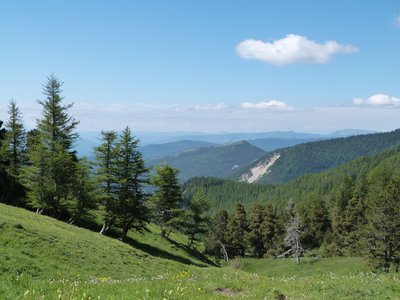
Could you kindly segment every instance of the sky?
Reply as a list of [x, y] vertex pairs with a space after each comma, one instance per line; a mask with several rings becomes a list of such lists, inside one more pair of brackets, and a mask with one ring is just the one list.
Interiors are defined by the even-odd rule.
[[75, 103], [70, 112], [80, 122], [79, 131], [118, 130], [130, 125], [134, 131], [147, 132], [195, 131], [200, 132], [251, 132], [286, 130], [321, 133], [348, 128], [386, 131], [400, 128], [400, 2], [395, 0], [275, 1], [239, 0], [121, 1], [2, 0], [0, 4], [0, 120], [7, 120], [7, 105], [12, 98], [22, 110], [26, 127], [33, 128], [40, 117], [41, 107], [36, 101], [43, 99], [42, 88], [48, 76], [53, 74], [63, 82], [64, 103]]

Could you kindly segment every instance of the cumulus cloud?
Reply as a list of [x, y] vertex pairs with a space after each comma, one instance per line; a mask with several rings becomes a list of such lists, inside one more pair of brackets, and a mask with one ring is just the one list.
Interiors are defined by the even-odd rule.
[[282, 111], [286, 111], [293, 110], [293, 108], [289, 106], [284, 102], [276, 100], [270, 100], [272, 101], [256, 102], [245, 102], [241, 103], [240, 108], [247, 110], [270, 110], [277, 111], [275, 110]]
[[254, 59], [278, 66], [283, 65], [297, 63], [325, 63], [329, 62], [332, 56], [339, 53], [352, 53], [358, 51], [358, 49], [351, 45], [342, 45], [334, 41], [326, 41], [323, 45], [308, 39], [307, 37], [293, 34], [290, 34], [281, 39], [273, 41], [272, 43], [266, 42], [260, 40], [248, 39], [241, 42], [236, 46], [236, 51], [239, 56], [245, 59]]
[[353, 104], [359, 106], [365, 106], [386, 107], [400, 107], [400, 98], [398, 98], [384, 94], [376, 94], [366, 99], [358, 98], [354, 98], [353, 100]]

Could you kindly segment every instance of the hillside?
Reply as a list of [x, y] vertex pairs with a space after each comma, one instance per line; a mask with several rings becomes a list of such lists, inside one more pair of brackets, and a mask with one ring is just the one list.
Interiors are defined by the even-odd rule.
[[323, 138], [261, 138], [259, 139], [247, 140], [249, 143], [265, 151], [272, 151], [277, 149], [289, 147], [300, 144], [318, 140], [319, 140]]
[[255, 202], [265, 203], [270, 202], [283, 209], [290, 199], [306, 203], [309, 199], [311, 194], [318, 194], [324, 196], [333, 196], [338, 193], [342, 185], [343, 179], [347, 176], [356, 180], [362, 176], [369, 176], [374, 178], [375, 174], [380, 170], [400, 175], [400, 147], [393, 149], [388, 149], [374, 156], [367, 156], [361, 157], [330, 170], [317, 174], [308, 174], [286, 183], [265, 185], [261, 184], [252, 184], [230, 180], [226, 180], [213, 178], [193, 178], [185, 183], [185, 195], [189, 197], [198, 189], [202, 188], [206, 190], [208, 195], [213, 201], [213, 212], [224, 209], [231, 211], [236, 203], [241, 203], [248, 207]]
[[279, 183], [286, 182], [299, 177], [304, 174], [317, 173], [333, 168], [350, 161], [358, 157], [366, 155], [373, 155], [380, 152], [386, 148], [393, 147], [400, 144], [400, 129], [394, 131], [385, 133], [369, 134], [320, 141], [301, 144], [292, 147], [276, 150], [267, 154], [258, 160], [243, 168], [232, 173], [231, 178], [247, 182], [270, 183]]
[[199, 176], [211, 176], [221, 178], [226, 178], [234, 169], [242, 167], [259, 158], [266, 153], [262, 150], [252, 145], [245, 141], [240, 141], [235, 143], [205, 147], [190, 150], [163, 157], [162, 159], [153, 160], [146, 162], [150, 166], [154, 166], [166, 162], [171, 166], [180, 170], [179, 177], [182, 180], [186, 180], [192, 177]]
[[[0, 204], [0, 298], [4, 300], [27, 299], [177, 299], [227, 299], [231, 298], [264, 299], [304, 298], [311, 299], [320, 299], [322, 288], [327, 298], [365, 296], [365, 291], [379, 298], [393, 298], [398, 292], [398, 277], [379, 275], [367, 273], [365, 263], [359, 258], [335, 258], [316, 260], [304, 257], [302, 265], [295, 265], [291, 259], [276, 260], [266, 259], [246, 259], [232, 261], [231, 266], [220, 268], [208, 267], [190, 257], [179, 248], [161, 239], [153, 228], [148, 232], [131, 236], [133, 244], [126, 244], [110, 238], [17, 208]], [[201, 268], [191, 264], [198, 264]]]
[[[159, 266], [163, 265], [163, 272], [178, 272], [184, 265], [188, 267], [192, 265], [207, 266], [205, 264], [160, 237], [156, 227], [150, 226], [148, 231], [142, 234], [136, 233], [130, 233], [128, 243], [124, 243], [112, 238], [58, 221], [49, 217], [33, 213], [22, 209], [0, 204], [0, 274], [17, 274], [39, 278], [71, 278], [78, 275], [82, 278], [103, 277], [109, 277], [119, 279], [135, 276], [150, 275], [157, 273]], [[178, 241], [183, 242], [183, 236], [174, 236]]]
[[143, 146], [139, 149], [143, 156], [144, 160], [152, 160], [156, 159], [176, 153], [189, 150], [203, 147], [207, 147], [215, 145], [214, 143], [190, 140], [179, 140], [181, 141], [172, 142], [161, 144], [152, 144]]

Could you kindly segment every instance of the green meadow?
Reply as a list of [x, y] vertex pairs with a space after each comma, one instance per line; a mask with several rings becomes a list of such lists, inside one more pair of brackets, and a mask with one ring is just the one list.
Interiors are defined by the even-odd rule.
[[114, 238], [108, 237], [21, 209], [0, 204], [0, 299], [158, 299], [354, 299], [400, 299], [400, 277], [396, 274], [378, 274], [369, 272], [363, 260], [359, 258], [304, 258], [299, 266], [290, 259], [236, 259], [227, 264], [216, 266], [202, 257], [188, 251], [182, 244], [186, 242], [186, 238], [176, 234], [171, 237], [172, 241], [168, 241], [160, 237], [158, 230], [155, 226], [150, 226], [142, 233], [130, 233], [127, 243], [123, 243]]

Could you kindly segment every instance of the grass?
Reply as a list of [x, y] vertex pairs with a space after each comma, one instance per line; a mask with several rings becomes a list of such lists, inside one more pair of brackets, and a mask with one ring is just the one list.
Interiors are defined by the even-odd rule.
[[[21, 209], [0, 204], [0, 299], [119, 299], [308, 299], [398, 299], [400, 294], [400, 277], [395, 274], [375, 274], [368, 272], [362, 258], [332, 258], [315, 261], [305, 258], [299, 267], [290, 259], [279, 260], [267, 259], [241, 259], [233, 263], [238, 269], [227, 266], [219, 268], [210, 266], [195, 258], [176, 243], [171, 243], [161, 238], [155, 226], [149, 226], [149, 230], [142, 234], [136, 233], [130, 235], [128, 244]], [[187, 242], [185, 237], [175, 234], [172, 239], [180, 243]]]

